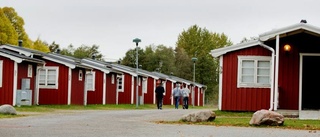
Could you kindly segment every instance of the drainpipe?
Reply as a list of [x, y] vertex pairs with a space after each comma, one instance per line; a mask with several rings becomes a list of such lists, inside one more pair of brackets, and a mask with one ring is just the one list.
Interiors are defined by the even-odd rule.
[[277, 35], [276, 38], [276, 62], [275, 66], [276, 64], [275, 69], [275, 98], [274, 96], [275, 101], [274, 106], [274, 110], [277, 110], [278, 102], [278, 95], [279, 93], [278, 88], [279, 90], [278, 85], [279, 69], [279, 46], [280, 48], [279, 43], [279, 35]]
[[274, 49], [262, 43], [260, 43], [260, 47], [261, 46], [271, 51], [272, 53], [272, 57], [271, 61], [272, 59], [271, 67], [271, 71], [272, 69], [271, 74], [271, 81], [270, 96], [270, 106], [269, 110], [271, 111], [273, 108], [274, 102], [273, 98], [274, 94], [274, 60], [275, 54], [273, 53], [275, 53]]

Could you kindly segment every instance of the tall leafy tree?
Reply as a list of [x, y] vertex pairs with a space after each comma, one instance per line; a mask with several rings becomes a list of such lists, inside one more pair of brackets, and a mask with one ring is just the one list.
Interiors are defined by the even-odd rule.
[[[134, 67], [135, 69], [136, 65], [136, 49], [129, 49], [126, 53], [126, 54], [122, 61], [121, 62], [122, 65], [124, 65], [132, 67]], [[143, 61], [145, 57], [144, 50], [142, 48], [138, 47], [138, 60], [139, 68], [145, 69], [143, 68], [147, 66], [143, 63]]]
[[39, 38], [34, 42], [32, 48], [33, 46], [33, 49], [47, 53], [48, 52], [50, 52], [49, 47], [47, 43], [48, 42], [43, 41]]
[[17, 45], [18, 43], [18, 34], [16, 32], [14, 27], [12, 26], [10, 21], [4, 13], [2, 8], [0, 8], [0, 45], [4, 44], [8, 44]]
[[183, 48], [177, 47], [176, 46], [175, 53], [175, 62], [176, 72], [175, 70], [174, 75], [182, 78], [189, 79], [189, 80], [192, 79], [193, 74], [189, 72], [192, 72], [192, 61], [191, 63], [190, 58]]
[[17, 32], [18, 38], [16, 41], [21, 40], [23, 41], [23, 46], [29, 48], [33, 48], [32, 46], [32, 42], [29, 38], [23, 26], [25, 25], [23, 18], [18, 15], [14, 8], [10, 7], [5, 7], [4, 6], [3, 11], [5, 15], [10, 21], [11, 25], [14, 27], [16, 34]]
[[53, 41], [52, 43], [52, 44], [49, 45], [49, 48], [50, 52], [55, 52], [59, 49], [60, 51], [60, 45], [54, 42], [56, 41]]
[[190, 62], [192, 57], [196, 57], [198, 59], [196, 62], [196, 73], [195, 81], [203, 84], [207, 85], [206, 98], [211, 100], [216, 97], [218, 91], [217, 90], [218, 81], [217, 80], [218, 74], [217, 70], [218, 66], [218, 62], [209, 54], [212, 49], [214, 49], [226, 46], [231, 45], [232, 43], [225, 34], [213, 33], [205, 28], [201, 28], [197, 25], [193, 25], [187, 30], [185, 30], [178, 36], [177, 47], [184, 49], [190, 58]]
[[76, 48], [75, 48], [71, 43], [68, 47], [61, 50], [60, 53], [61, 54], [69, 56], [71, 56], [82, 59], [85, 58], [92, 58], [94, 55], [95, 59], [103, 61], [104, 59], [103, 60], [103, 56], [99, 51], [99, 46], [97, 45], [88, 46], [86, 45], [81, 45], [80, 47]]

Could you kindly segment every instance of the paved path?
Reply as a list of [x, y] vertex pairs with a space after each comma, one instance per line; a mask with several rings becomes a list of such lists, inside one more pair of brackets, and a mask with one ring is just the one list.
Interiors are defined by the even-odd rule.
[[0, 119], [0, 137], [258, 137], [306, 137], [320, 137], [320, 131], [312, 132], [305, 130], [291, 130], [271, 128], [255, 128], [233, 127], [202, 126], [198, 125], [158, 124], [152, 121], [162, 121], [179, 120], [184, 114], [188, 114], [200, 110], [193, 109], [185, 110], [165, 109], [163, 110], [107, 110], [103, 111], [98, 110], [74, 111], [63, 111], [38, 115], [34, 115], [26, 117], [5, 119]]

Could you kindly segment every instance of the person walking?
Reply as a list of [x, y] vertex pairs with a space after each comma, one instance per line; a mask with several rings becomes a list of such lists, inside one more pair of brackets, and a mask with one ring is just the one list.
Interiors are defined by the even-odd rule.
[[171, 98], [172, 97], [174, 97], [175, 109], [178, 109], [180, 99], [181, 93], [180, 84], [176, 84], [176, 86], [173, 90]]
[[190, 91], [187, 87], [187, 85], [184, 85], [184, 88], [182, 89], [183, 103], [183, 109], [188, 109], [189, 96], [190, 92]]
[[156, 99], [157, 107], [158, 109], [162, 110], [163, 99], [163, 95], [165, 91], [163, 85], [162, 87], [162, 83], [160, 81], [156, 83], [158, 84], [155, 90], [156, 95]]

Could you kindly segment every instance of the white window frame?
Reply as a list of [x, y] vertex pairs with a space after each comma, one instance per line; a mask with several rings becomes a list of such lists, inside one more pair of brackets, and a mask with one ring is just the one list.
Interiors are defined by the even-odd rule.
[[[95, 72], [93, 71], [86, 71], [86, 85], [87, 83], [86, 87], [87, 89], [85, 90], [90, 91], [95, 91]], [[90, 75], [92, 75], [92, 79], [90, 81], [89, 77], [90, 79]], [[89, 84], [92, 84], [90, 87]], [[93, 88], [90, 88], [91, 87]]]
[[[43, 67], [38, 69], [39, 71], [39, 88], [54, 89], [58, 89], [58, 81], [59, 71], [59, 67]], [[49, 85], [48, 82], [48, 73], [49, 69], [51, 71], [55, 71], [54, 81], [54, 85]], [[41, 81], [42, 79], [41, 78], [42, 74], [41, 76], [41, 71], [45, 71], [45, 77], [43, 85], [40, 84], [42, 84]]]
[[83, 77], [83, 71], [81, 70], [79, 70], [79, 76], [78, 74], [79, 81], [82, 81]]
[[117, 74], [117, 92], [124, 92], [124, 75], [119, 74], [118, 76]]
[[0, 87], [2, 87], [3, 75], [3, 60], [0, 60]]
[[[270, 88], [271, 86], [271, 66], [272, 66], [271, 57], [269, 56], [238, 56], [238, 69], [237, 86], [239, 88], [259, 88]], [[242, 82], [242, 65], [243, 61], [253, 61], [254, 63], [253, 82], [251, 83]], [[269, 61], [269, 68], [259, 68], [262, 69], [269, 69], [269, 81], [266, 85], [266, 83], [258, 83], [258, 77], [259, 77], [257, 73], [258, 73], [258, 62], [261, 61]]]

